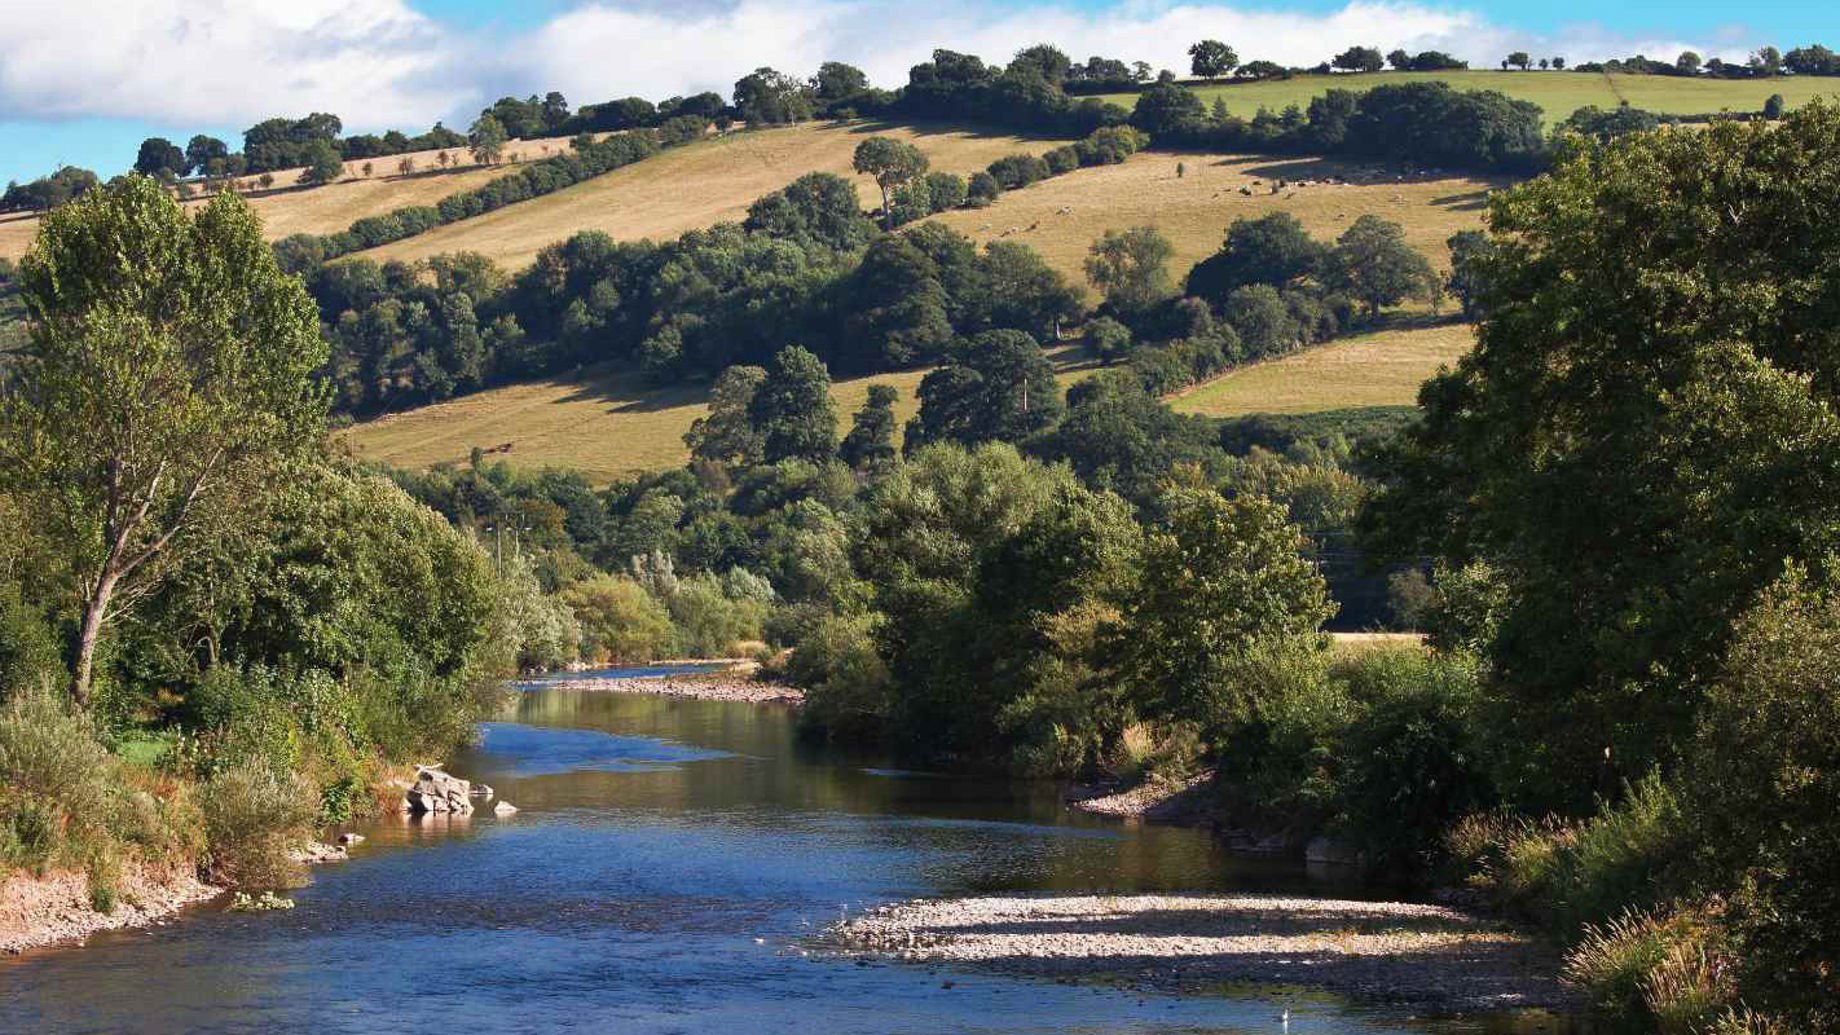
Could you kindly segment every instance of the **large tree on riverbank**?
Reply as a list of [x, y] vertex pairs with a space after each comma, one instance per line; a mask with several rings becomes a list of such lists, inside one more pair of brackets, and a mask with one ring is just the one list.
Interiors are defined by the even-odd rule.
[[1813, 104], [1776, 125], [1721, 123], [1702, 132], [1634, 134], [1605, 145], [1583, 144], [1546, 176], [1495, 196], [1491, 210], [1492, 248], [1474, 257], [1482, 318], [1476, 350], [1422, 389], [1423, 420], [1386, 459], [1386, 488], [1366, 517], [1368, 531], [1403, 556], [1440, 555], [1457, 567], [1481, 560], [1494, 575], [1505, 607], [1484, 637], [1512, 737], [1510, 788], [1525, 805], [1582, 809], [1680, 752], [1708, 686], [1718, 677], [1735, 622], [1793, 559], [1825, 578], [1840, 547], [1840, 171], [1840, 107]]
[[48, 216], [33, 250], [20, 264], [21, 293], [31, 324], [31, 340], [0, 402], [0, 480], [30, 502], [31, 518], [68, 551], [79, 582], [80, 618], [73, 653], [75, 699], [88, 705], [97, 645], [104, 631], [158, 584], [166, 567], [218, 522], [234, 522], [286, 461], [319, 448], [323, 436], [324, 396], [309, 376], [326, 358], [314, 304], [298, 280], [282, 274], [249, 206], [231, 193], [220, 194], [191, 219], [157, 182], [134, 175], [115, 186], [92, 192]]

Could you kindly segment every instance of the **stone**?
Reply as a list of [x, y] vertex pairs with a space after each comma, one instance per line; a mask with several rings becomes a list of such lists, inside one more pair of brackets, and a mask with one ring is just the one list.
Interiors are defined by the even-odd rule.
[[508, 802], [500, 799], [493, 808], [496, 815], [504, 816], [514, 814], [519, 811], [516, 807]]
[[405, 810], [412, 814], [443, 813], [469, 813], [474, 809], [470, 799], [470, 783], [430, 766], [418, 766], [416, 778], [404, 796]]
[[366, 839], [363, 835], [350, 832], [340, 834], [337, 840], [340, 845], [353, 845], [361, 843]]

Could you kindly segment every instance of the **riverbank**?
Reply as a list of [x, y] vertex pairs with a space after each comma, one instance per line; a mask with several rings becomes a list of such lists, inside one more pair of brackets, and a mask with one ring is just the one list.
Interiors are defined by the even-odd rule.
[[125, 866], [118, 884], [113, 911], [104, 914], [93, 907], [85, 873], [61, 870], [38, 878], [18, 871], [0, 881], [0, 954], [18, 954], [28, 950], [75, 943], [101, 931], [149, 927], [189, 906], [223, 895], [224, 889], [198, 881], [189, 865], [162, 871], [138, 864]]
[[1173, 895], [993, 897], [912, 901], [879, 908], [831, 929], [843, 949], [909, 961], [958, 964], [1012, 974], [1079, 980], [1112, 980], [1161, 991], [1201, 992], [1235, 982], [1314, 987], [1365, 1001], [1395, 1003], [1436, 1012], [1470, 1012], [1530, 1007], [1567, 1008], [1575, 999], [1557, 980], [1558, 963], [1549, 949], [1506, 926], [1443, 906], [1251, 895]]
[[617, 693], [642, 693], [707, 700], [732, 701], [761, 704], [799, 704], [805, 698], [802, 690], [761, 680], [756, 677], [758, 666], [751, 662], [743, 662], [727, 668], [649, 676], [572, 677], [545, 681], [544, 686], [557, 689]]

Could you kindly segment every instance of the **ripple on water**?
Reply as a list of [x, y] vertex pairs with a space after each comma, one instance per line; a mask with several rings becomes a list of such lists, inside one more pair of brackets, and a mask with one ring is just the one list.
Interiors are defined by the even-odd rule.
[[698, 748], [648, 737], [621, 736], [596, 730], [540, 727], [511, 723], [483, 723], [479, 750], [515, 776], [541, 776], [580, 771], [646, 772], [677, 767], [686, 763], [732, 757], [728, 751]]

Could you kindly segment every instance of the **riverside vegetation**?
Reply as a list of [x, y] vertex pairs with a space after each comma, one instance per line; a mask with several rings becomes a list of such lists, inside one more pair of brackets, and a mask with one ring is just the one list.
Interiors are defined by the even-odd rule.
[[[1211, 767], [1219, 815], [1297, 846], [1323, 832], [1346, 841], [1376, 881], [1452, 884], [1541, 926], [1569, 950], [1567, 973], [1602, 1010], [1668, 1031], [1834, 1030], [1839, 751], [1832, 473], [1840, 448], [1832, 391], [1836, 109], [1816, 103], [1775, 123], [1564, 137], [1553, 169], [1491, 199], [1489, 231], [1453, 239], [1449, 278], [1372, 216], [1326, 243], [1280, 215], [1245, 221], [1178, 288], [1154, 230], [1111, 232], [1092, 244], [1086, 273], [1105, 301], [1093, 312], [1027, 249], [979, 251], [936, 224], [878, 230], [845, 180], [810, 176], [757, 202], [747, 221], [650, 247], [583, 237], [556, 247], [507, 295], [465, 257], [394, 269], [345, 262], [286, 272], [244, 202], [225, 194], [189, 217], [157, 182], [133, 177], [56, 209], [16, 274], [28, 340], [3, 369], [0, 510], [15, 535], [0, 558], [0, 849], [10, 867], [82, 869], [105, 910], [125, 864], [186, 859], [223, 882], [260, 890], [293, 880], [285, 850], [311, 828], [368, 810], [392, 766], [463, 738], [515, 669], [717, 652], [760, 639], [769, 671], [803, 688], [809, 736], [883, 744], [916, 765], [1171, 781]], [[689, 464], [596, 487], [582, 474], [488, 461], [410, 472], [351, 464], [326, 447], [327, 411], [379, 404], [402, 377], [427, 397], [524, 348], [537, 369], [596, 349], [665, 377], [714, 376], [710, 409], [688, 432]], [[1418, 413], [1220, 420], [1176, 415], [1159, 398], [1238, 361], [1283, 353], [1447, 291], [1478, 324], [1478, 348], [1423, 388]], [[474, 297], [513, 299], [546, 333], [481, 341], [458, 332], [418, 349], [391, 319], [420, 311], [463, 333]], [[829, 368], [867, 373], [924, 363], [916, 413], [898, 438], [894, 391], [871, 389], [840, 436]], [[1327, 621], [1426, 628], [1429, 649], [1334, 654], [1320, 632]], [[1064, 392], [1040, 342], [1075, 325], [1106, 368]]]

